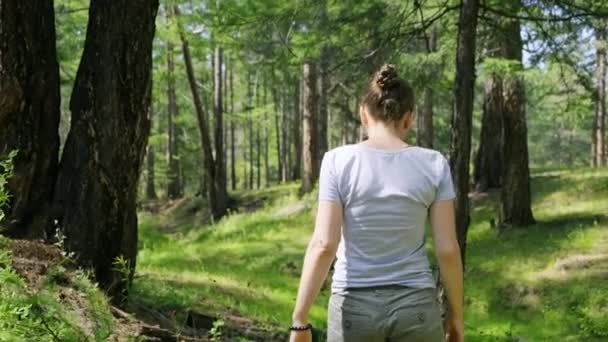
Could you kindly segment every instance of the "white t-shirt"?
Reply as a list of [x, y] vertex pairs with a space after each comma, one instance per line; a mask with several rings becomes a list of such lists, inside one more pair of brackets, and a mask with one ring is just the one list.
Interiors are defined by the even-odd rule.
[[446, 159], [437, 151], [411, 146], [396, 150], [381, 150], [362, 144], [341, 146], [325, 153], [321, 166], [319, 181], [319, 200], [339, 201], [343, 206], [344, 219], [341, 239], [338, 250], [332, 286], [333, 292], [348, 288], [390, 285], [401, 285], [420, 288], [435, 287], [425, 247], [425, 225], [430, 205], [436, 201], [453, 199], [455, 195], [449, 165]]

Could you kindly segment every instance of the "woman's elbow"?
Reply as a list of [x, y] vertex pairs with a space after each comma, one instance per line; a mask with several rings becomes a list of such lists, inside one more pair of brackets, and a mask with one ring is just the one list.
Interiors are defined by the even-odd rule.
[[312, 240], [310, 246], [310, 250], [314, 252], [316, 256], [323, 257], [328, 257], [332, 258], [336, 255], [338, 247], [338, 243], [337, 242], [318, 240]]
[[438, 259], [447, 260], [453, 260], [459, 258], [460, 258], [460, 249], [458, 243], [456, 241], [448, 243], [442, 244], [438, 246], [436, 246], [436, 254]]

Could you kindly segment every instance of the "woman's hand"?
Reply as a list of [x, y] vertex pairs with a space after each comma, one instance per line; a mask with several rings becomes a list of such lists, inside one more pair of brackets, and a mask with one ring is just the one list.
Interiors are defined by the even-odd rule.
[[301, 331], [292, 331], [290, 337], [289, 341], [292, 342], [312, 342], [312, 333], [310, 329], [309, 330]]
[[462, 319], [448, 318], [445, 323], [446, 341], [449, 342], [464, 342], [464, 323]]

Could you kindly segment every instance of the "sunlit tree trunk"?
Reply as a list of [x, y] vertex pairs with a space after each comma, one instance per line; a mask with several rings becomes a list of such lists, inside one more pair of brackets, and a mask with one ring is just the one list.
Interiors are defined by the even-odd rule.
[[596, 88], [594, 96], [595, 104], [595, 109], [592, 130], [592, 166], [601, 166], [606, 165], [605, 119], [606, 115], [606, 46], [607, 42], [606, 37], [606, 27], [603, 23], [596, 26]]
[[304, 99], [303, 118], [303, 171], [302, 182], [300, 192], [305, 193], [312, 191], [317, 177], [317, 161], [318, 153], [316, 140], [318, 136], [316, 128], [318, 102], [317, 87], [317, 78], [316, 67], [313, 62], [309, 61], [303, 65], [303, 79], [304, 83], [303, 92]]
[[10, 178], [7, 187], [10, 195], [7, 216], [0, 227], [0, 232], [15, 237], [42, 237], [46, 226], [58, 164], [59, 138], [58, 132], [60, 112], [59, 73], [55, 43], [55, 23], [53, 1], [46, 0], [32, 1], [5, 0], [0, 2], [0, 159], [4, 159], [12, 150], [18, 150], [18, 154], [13, 161], [14, 176]]

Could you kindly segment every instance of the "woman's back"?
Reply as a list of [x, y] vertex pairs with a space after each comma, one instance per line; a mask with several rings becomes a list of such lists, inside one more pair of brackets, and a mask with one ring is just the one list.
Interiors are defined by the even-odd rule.
[[339, 200], [344, 206], [344, 220], [341, 241], [338, 250], [332, 287], [334, 291], [349, 288], [388, 285], [395, 284], [419, 288], [434, 287], [425, 247], [425, 224], [430, 206], [434, 201], [454, 198], [452, 182], [447, 161], [438, 151], [416, 147], [406, 147], [394, 150], [378, 149], [362, 144], [342, 146], [326, 153], [321, 168], [319, 191], [319, 200]]

